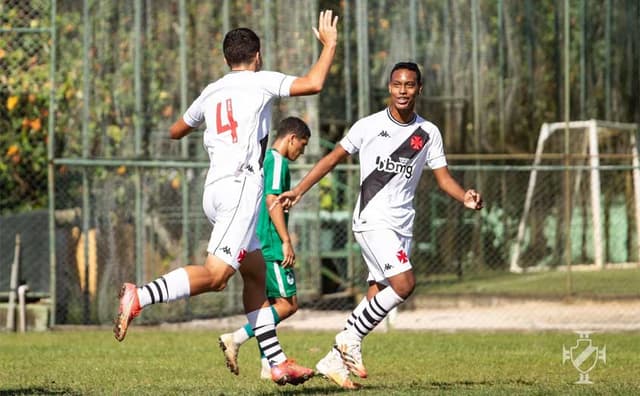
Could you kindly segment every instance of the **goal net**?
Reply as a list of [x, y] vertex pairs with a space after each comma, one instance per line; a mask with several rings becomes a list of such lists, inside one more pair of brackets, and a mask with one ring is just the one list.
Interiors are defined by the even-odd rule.
[[[603, 269], [607, 261], [617, 263], [637, 261], [640, 256], [638, 241], [640, 230], [640, 177], [637, 143], [638, 124], [589, 120], [543, 124], [540, 130], [532, 169], [530, 175], [524, 202], [524, 206], [511, 252], [510, 271], [516, 273], [539, 270], [563, 264], [562, 260], [566, 238], [570, 239], [571, 250], [570, 255], [571, 264], [586, 264], [588, 268]], [[570, 160], [569, 173], [570, 199], [569, 219], [565, 218], [566, 195], [563, 190], [566, 153]], [[567, 221], [571, 224], [569, 235], [565, 233]]]

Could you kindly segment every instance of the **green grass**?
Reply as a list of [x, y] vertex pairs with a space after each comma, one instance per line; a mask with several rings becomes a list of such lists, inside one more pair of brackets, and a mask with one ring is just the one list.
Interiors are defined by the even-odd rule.
[[[457, 295], [464, 294], [497, 295], [517, 297], [560, 298], [567, 296], [567, 272], [542, 272], [527, 274], [495, 273], [466, 277], [461, 281], [451, 277], [436, 279], [418, 287], [417, 293], [422, 294]], [[571, 297], [576, 297], [601, 299], [614, 298], [640, 297], [640, 269], [618, 269], [614, 270], [582, 272], [575, 271], [571, 273], [572, 289]]]
[[[164, 331], [138, 327], [133, 329], [124, 343], [115, 342], [110, 331], [56, 331], [47, 333], [5, 334], [0, 335], [0, 395], [19, 394], [65, 394], [74, 395], [117, 394], [121, 395], [200, 394], [218, 395], [245, 394], [275, 395], [280, 394], [348, 394], [322, 378], [314, 378], [298, 388], [289, 385], [282, 387], [259, 379], [259, 363], [255, 343], [245, 344], [240, 355], [241, 374], [236, 378], [227, 371], [217, 345], [215, 331]], [[364, 395], [483, 394], [489, 395], [606, 394], [640, 394], [640, 380], [637, 375], [640, 371], [640, 335], [633, 333], [605, 333], [592, 335], [594, 346], [601, 347], [606, 344], [607, 363], [600, 362], [590, 374], [593, 385], [575, 385], [579, 374], [569, 361], [562, 365], [562, 347], [575, 345], [577, 336], [572, 333], [470, 333], [393, 332], [371, 334], [364, 342], [364, 359], [371, 377], [361, 381], [365, 387], [356, 393]], [[281, 340], [289, 354], [310, 367], [325, 354], [332, 342], [334, 333], [287, 332], [281, 332]]]

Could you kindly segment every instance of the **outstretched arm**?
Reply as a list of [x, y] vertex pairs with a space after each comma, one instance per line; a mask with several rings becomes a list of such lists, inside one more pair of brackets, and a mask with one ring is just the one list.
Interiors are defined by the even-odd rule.
[[330, 171], [343, 159], [350, 154], [339, 144], [334, 149], [334, 150], [322, 158], [292, 190], [283, 193], [278, 196], [278, 200], [268, 208], [271, 210], [279, 203], [286, 209], [296, 204], [308, 190]]
[[465, 207], [476, 210], [482, 209], [483, 203], [480, 193], [479, 193], [472, 189], [465, 191], [451, 175], [447, 166], [433, 170], [434, 175], [441, 190], [445, 192], [453, 198], [464, 204]]
[[193, 128], [186, 123], [181, 116], [169, 129], [170, 139], [180, 139], [185, 136], [191, 132]]
[[313, 28], [316, 38], [322, 43], [323, 48], [318, 59], [305, 76], [299, 77], [294, 80], [290, 88], [290, 96], [296, 96], [311, 95], [320, 92], [322, 89], [334, 57], [337, 44], [337, 16], [333, 17], [332, 10], [321, 11], [319, 17], [318, 28]]

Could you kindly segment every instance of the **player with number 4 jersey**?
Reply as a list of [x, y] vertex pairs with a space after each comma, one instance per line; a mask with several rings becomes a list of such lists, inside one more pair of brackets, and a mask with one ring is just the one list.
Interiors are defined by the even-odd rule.
[[191, 265], [176, 269], [145, 285], [138, 287], [130, 283], [123, 284], [120, 290], [120, 304], [114, 327], [114, 335], [119, 342], [125, 338], [129, 325], [145, 306], [190, 297], [206, 292], [223, 290], [234, 273], [239, 270], [244, 282], [243, 302], [248, 321], [268, 362], [272, 380], [280, 385], [288, 383], [297, 385], [312, 377], [313, 370], [299, 365], [285, 355], [277, 338], [273, 314], [265, 292], [265, 264], [256, 233], [256, 225], [263, 192], [262, 169], [262, 157], [266, 144], [273, 100], [280, 97], [318, 94], [323, 87], [335, 54], [337, 42], [337, 19], [329, 9], [320, 13], [317, 28], [313, 28], [316, 37], [323, 45], [319, 58], [305, 76], [297, 77], [275, 72], [261, 71], [262, 62], [259, 37], [249, 28], [238, 28], [226, 33], [223, 43], [224, 58], [230, 69], [229, 73], [206, 87], [181, 118], [170, 127], [170, 137], [175, 140], [185, 137], [195, 128], [205, 123], [204, 146], [211, 160], [203, 195], [203, 210], [213, 226], [207, 249], [208, 255], [203, 266]]

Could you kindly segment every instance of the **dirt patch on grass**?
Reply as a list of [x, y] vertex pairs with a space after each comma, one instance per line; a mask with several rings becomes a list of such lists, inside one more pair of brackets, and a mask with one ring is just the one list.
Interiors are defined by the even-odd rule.
[[[554, 330], [571, 331], [625, 331], [640, 330], [640, 301], [619, 301], [597, 302], [588, 301], [574, 302], [563, 302], [524, 300], [511, 301], [497, 298], [493, 301], [489, 300], [478, 301], [455, 299], [443, 304], [443, 300], [434, 301], [430, 307], [427, 299], [418, 303], [410, 303], [390, 315], [387, 321], [379, 325], [377, 331], [384, 331], [391, 328], [403, 330], [466, 331], [470, 330], [487, 331], [515, 330], [520, 331]], [[305, 330], [342, 330], [349, 311], [301, 309], [296, 314], [279, 325], [280, 329]], [[244, 324], [246, 320], [243, 314], [220, 319], [198, 320], [184, 323], [160, 325], [164, 328], [218, 329], [223, 330], [235, 328]]]

